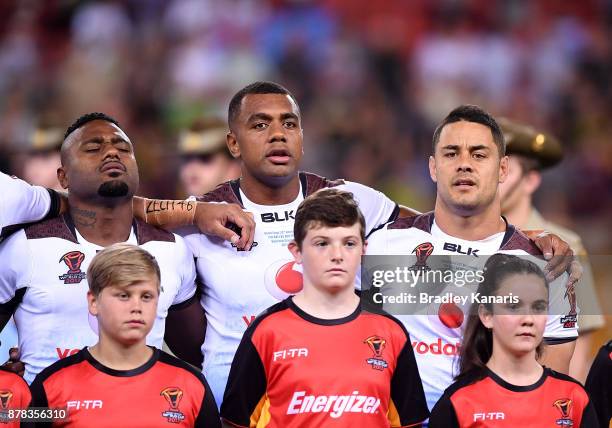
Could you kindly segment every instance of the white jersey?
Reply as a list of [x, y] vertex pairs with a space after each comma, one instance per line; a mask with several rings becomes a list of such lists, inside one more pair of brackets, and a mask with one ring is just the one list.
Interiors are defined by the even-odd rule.
[[[76, 353], [85, 346], [93, 345], [98, 341], [97, 320], [88, 311], [86, 295], [88, 288], [86, 274], [89, 264], [95, 255], [102, 247], [85, 241], [75, 228], [69, 216], [65, 215], [31, 225], [13, 234], [0, 245], [0, 311], [13, 312], [18, 331], [21, 359], [25, 364], [25, 379], [30, 383], [39, 372], [57, 360]], [[135, 220], [128, 242], [137, 245], [151, 253], [159, 264], [161, 275], [161, 291], [156, 319], [153, 328], [147, 337], [147, 344], [162, 348], [167, 313], [170, 307], [187, 301], [195, 295], [195, 269], [192, 254], [181, 237]]]
[[[398, 219], [372, 234], [368, 241], [367, 255], [411, 255], [417, 261], [416, 252], [422, 253], [420, 263], [438, 264], [466, 271], [482, 269], [489, 255], [500, 253], [525, 256], [543, 268], [547, 262], [540, 258], [541, 252], [526, 236], [508, 223], [506, 231], [478, 241], [469, 241], [453, 237], [443, 232], [435, 223], [433, 212], [414, 217]], [[393, 314], [403, 322], [410, 335], [430, 411], [446, 388], [451, 385], [457, 372], [458, 350], [461, 341], [465, 319], [462, 314], [468, 314], [471, 298], [461, 302], [458, 298], [456, 303], [434, 303], [417, 308], [416, 315]], [[550, 306], [556, 308], [555, 313], [567, 315], [549, 315], [544, 337], [549, 341], [574, 339], [578, 336], [575, 313], [566, 296], [567, 273], [550, 283]], [[454, 284], [443, 285], [443, 292], [457, 296], [472, 294], [472, 288], [478, 284], [473, 282], [464, 287], [458, 287]], [[448, 256], [431, 259], [427, 261], [428, 256]]]
[[325, 187], [332, 187], [352, 193], [364, 215], [368, 231], [394, 218], [398, 211], [397, 205], [380, 192], [359, 184], [340, 180], [330, 181], [313, 174], [300, 173], [301, 189], [297, 198], [289, 204], [277, 206], [262, 206], [249, 201], [240, 190], [237, 181], [225, 183], [199, 200], [237, 203], [254, 214], [256, 225], [253, 248], [249, 251], [239, 251], [229, 242], [197, 233], [184, 236], [196, 258], [198, 277], [203, 286], [201, 303], [206, 312], [207, 324], [206, 335], [202, 350], [204, 355], [203, 370], [219, 406], [222, 401], [232, 360], [245, 330], [259, 313], [281, 300], [302, 289], [302, 274], [295, 266], [287, 245], [293, 238], [294, 216], [298, 206], [305, 196]]
[[49, 212], [51, 205], [51, 199], [49, 191], [43, 187], [31, 185], [22, 180], [0, 173], [0, 193], [2, 201], [0, 204], [0, 231], [6, 226], [32, 222], [40, 220]]

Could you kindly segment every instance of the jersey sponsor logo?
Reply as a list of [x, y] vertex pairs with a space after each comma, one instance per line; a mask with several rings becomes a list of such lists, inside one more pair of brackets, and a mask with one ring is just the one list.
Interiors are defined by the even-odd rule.
[[462, 310], [456, 304], [452, 303], [444, 303], [439, 306], [438, 312], [438, 316], [441, 322], [447, 327], [452, 329], [459, 328], [463, 324], [464, 320], [464, 314]]
[[243, 314], [242, 319], [248, 327], [256, 318], [256, 316], [254, 315], [250, 315], [250, 317], [246, 315], [244, 315]]
[[443, 249], [449, 251], [465, 255], [471, 255], [475, 257], [478, 257], [478, 253], [479, 249], [475, 249], [468, 246], [467, 250], [462, 249], [462, 246], [458, 244], [444, 242]]
[[292, 348], [290, 349], [275, 351], [273, 354], [273, 362], [276, 362], [278, 360], [283, 360], [292, 358], [307, 357], [308, 355], [308, 348]]
[[62, 359], [75, 354], [79, 352], [81, 350], [79, 349], [67, 349], [57, 348], [56, 346], [56, 351], [59, 359]]
[[556, 424], [560, 426], [570, 427], [573, 426], [573, 421], [571, 417], [570, 418], [572, 407], [572, 400], [567, 398], [559, 399], [553, 402], [553, 406], [561, 413], [561, 418], [556, 420]]
[[371, 351], [373, 352], [374, 356], [366, 360], [367, 363], [371, 365], [373, 369], [381, 371], [388, 367], [388, 363], [381, 357], [386, 346], [386, 340], [377, 335], [373, 335], [365, 339], [363, 343], [367, 344]]
[[412, 342], [412, 346], [415, 352], [419, 354], [446, 355], [449, 356], [454, 356], [458, 355], [458, 350], [461, 343], [443, 343], [442, 338], [438, 337], [437, 341], [432, 343], [428, 343], [420, 341], [416, 341]]
[[489, 412], [487, 413], [474, 413], [474, 417], [473, 421], [485, 421], [500, 420], [504, 420], [506, 415], [502, 412]]
[[358, 391], [353, 391], [352, 395], [306, 395], [306, 391], [295, 391], [287, 410], [288, 415], [307, 413], [328, 413], [333, 418], [339, 418], [345, 413], [355, 413], [376, 414], [380, 405], [380, 399], [376, 397], [370, 396], [360, 395]]
[[60, 258], [59, 262], [65, 263], [69, 269], [67, 273], [59, 276], [60, 280], [64, 281], [64, 284], [77, 284], [81, 282], [86, 277], [86, 273], [82, 272], [80, 268], [85, 256], [82, 252], [78, 251], [73, 251], [66, 253]]
[[95, 409], [103, 409], [103, 400], [72, 400], [67, 402], [66, 406], [68, 411], [71, 409], [77, 410], [86, 409], [84, 410]]
[[282, 222], [291, 220], [295, 220], [294, 211], [290, 210], [291, 211], [276, 212], [262, 213], [261, 218], [262, 222], [267, 223], [278, 222]]
[[168, 387], [164, 389], [159, 393], [166, 399], [171, 408], [162, 413], [162, 416], [166, 418], [168, 422], [175, 423], [179, 423], [185, 419], [185, 415], [180, 411], [178, 407], [183, 395], [183, 391], [179, 388], [175, 387]]
[[412, 252], [416, 255], [417, 260], [415, 264], [409, 268], [412, 270], [432, 270], [427, 264], [427, 260], [429, 256], [433, 253], [434, 247], [431, 242], [425, 242], [427, 243], [422, 243], [415, 247]]
[[303, 286], [303, 278], [302, 273], [298, 270], [299, 266], [293, 261], [289, 261], [282, 259], [274, 262], [267, 267], [264, 276], [264, 284], [269, 294], [278, 300], [282, 300], [301, 291]]
[[8, 390], [0, 390], [0, 423], [7, 424], [12, 420], [9, 415], [8, 409], [12, 400], [13, 395], [12, 391]]

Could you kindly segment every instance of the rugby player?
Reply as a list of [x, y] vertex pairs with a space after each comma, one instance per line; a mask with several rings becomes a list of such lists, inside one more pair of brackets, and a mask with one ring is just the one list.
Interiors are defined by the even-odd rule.
[[322, 188], [333, 187], [352, 192], [366, 219], [366, 233], [397, 216], [400, 208], [380, 192], [359, 184], [341, 180], [331, 181], [313, 174], [298, 171], [302, 150], [302, 134], [300, 113], [295, 98], [284, 88], [271, 82], [257, 82], [239, 91], [230, 102], [228, 118], [230, 131], [227, 137], [229, 149], [233, 156], [241, 160], [241, 179], [224, 183], [198, 201], [236, 203], [254, 214], [256, 225], [254, 241], [250, 251], [240, 251], [229, 243], [197, 233], [188, 234], [184, 236], [195, 256], [199, 279], [203, 286], [201, 301], [206, 313], [207, 323], [206, 338], [202, 349], [204, 356], [203, 370], [220, 405], [233, 357], [245, 330], [260, 312], [301, 289], [302, 277], [286, 245], [292, 240], [295, 213], [299, 204], [307, 196]]
[[355, 276], [366, 247], [364, 218], [350, 194], [334, 189], [325, 189], [309, 196], [300, 204], [295, 215], [294, 238], [289, 245], [289, 250], [303, 271], [303, 290], [270, 307], [250, 325], [243, 337], [233, 362], [221, 411], [227, 426], [248, 427], [313, 427], [317, 426], [374, 427], [395, 427], [418, 426], [429, 415], [409, 336], [399, 321], [384, 312], [361, 305], [359, 297], [355, 293]]
[[[0, 245], [0, 256], [4, 261], [0, 267], [0, 326], [14, 313], [19, 335], [21, 359], [25, 364], [25, 378], [30, 383], [36, 374], [59, 358], [63, 358], [96, 341], [97, 321], [87, 313], [85, 296], [87, 289], [86, 269], [96, 252], [113, 243], [126, 242], [140, 245], [155, 256], [161, 268], [163, 280], [157, 319], [148, 340], [151, 345], [161, 347], [167, 325], [166, 343], [180, 357], [196, 365], [200, 364], [202, 358], [198, 349], [203, 339], [203, 312], [195, 296], [195, 272], [192, 255], [181, 237], [134, 219], [132, 199], [139, 183], [138, 170], [132, 143], [114, 119], [100, 113], [83, 115], [68, 128], [62, 147], [62, 166], [57, 173], [63, 188], [68, 189], [69, 209], [62, 216], [36, 223], [14, 233]], [[186, 319], [200, 321], [197, 325], [183, 323]]]
[[[425, 269], [428, 258], [442, 255], [455, 257], [453, 263], [461, 265], [457, 270], [481, 270], [487, 255], [499, 252], [538, 256], [543, 254], [527, 237], [502, 218], [498, 188], [499, 183], [506, 179], [508, 168], [503, 136], [498, 124], [488, 113], [475, 106], [460, 106], [452, 111], [438, 126], [433, 137], [433, 154], [429, 159], [430, 176], [437, 186], [437, 195], [434, 211], [414, 217], [396, 220], [373, 234], [369, 239], [368, 254], [379, 255], [407, 255], [416, 254]], [[462, 336], [463, 313], [459, 305], [451, 302], [447, 304], [423, 305], [418, 315], [397, 315], [404, 323], [412, 338], [430, 410], [453, 379], [453, 367]], [[567, 373], [577, 333], [575, 299], [572, 286], [566, 289], [566, 274], [551, 283], [556, 315], [549, 317], [545, 337], [549, 345], [543, 357], [544, 364], [556, 370]], [[454, 287], [455, 292], [460, 293], [462, 287]], [[562, 317], [561, 310], [566, 311]]]

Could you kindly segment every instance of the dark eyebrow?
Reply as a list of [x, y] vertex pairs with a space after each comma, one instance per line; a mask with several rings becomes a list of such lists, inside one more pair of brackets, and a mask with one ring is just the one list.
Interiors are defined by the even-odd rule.
[[272, 116], [269, 115], [265, 113], [254, 113], [248, 118], [247, 122], [249, 122], [260, 119], [258, 120], [270, 121], [273, 119]]
[[[251, 122], [255, 120], [272, 121], [273, 119], [274, 118], [270, 115], [266, 113], [254, 113], [248, 118], [247, 122]], [[290, 112], [286, 112], [288, 113], [282, 113], [280, 116], [281, 121], [287, 120], [288, 119], [292, 119], [298, 121], [299, 119], [298, 115], [294, 113]]]
[[478, 145], [474, 146], [470, 146], [469, 148], [469, 151], [472, 152], [479, 150], [490, 150], [490, 148], [488, 146], [484, 145]]
[[281, 114], [281, 120], [292, 119], [297, 120], [295, 121], [299, 120], [299, 118], [295, 113], [291, 113], [291, 112], [289, 113], [285, 113]]
[[[320, 235], [315, 235], [310, 239], [315, 239], [319, 238], [326, 239], [331, 239], [330, 236], [322, 234], [318, 234]], [[342, 240], [353, 239], [357, 239], [361, 238], [357, 235], [349, 235], [344, 237], [343, 236]]]
[[[473, 152], [479, 150], [490, 150], [490, 147], [489, 147], [485, 145], [474, 145], [476, 146], [471, 146], [467, 149], [471, 152]], [[449, 145], [444, 146], [443, 145], [442, 150], [455, 150], [455, 151], [459, 150], [460, 146], [458, 145], [449, 144]]]

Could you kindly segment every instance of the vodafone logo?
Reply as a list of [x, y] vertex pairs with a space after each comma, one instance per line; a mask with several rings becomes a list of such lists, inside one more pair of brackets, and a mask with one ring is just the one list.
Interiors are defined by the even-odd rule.
[[438, 316], [443, 325], [449, 328], [459, 328], [463, 324], [464, 318], [464, 313], [456, 304], [452, 303], [444, 303], [439, 306], [438, 312]]
[[444, 343], [440, 337], [438, 337], [436, 342], [431, 343], [419, 342], [412, 342], [413, 349], [416, 353], [421, 354], [443, 355], [452, 356], [458, 355], [460, 343], [458, 342], [454, 344], [450, 343]]
[[266, 270], [264, 276], [264, 281], [266, 289], [272, 296], [279, 300], [282, 300], [301, 291], [303, 284], [303, 280], [300, 266], [293, 261], [279, 260], [270, 265]]

